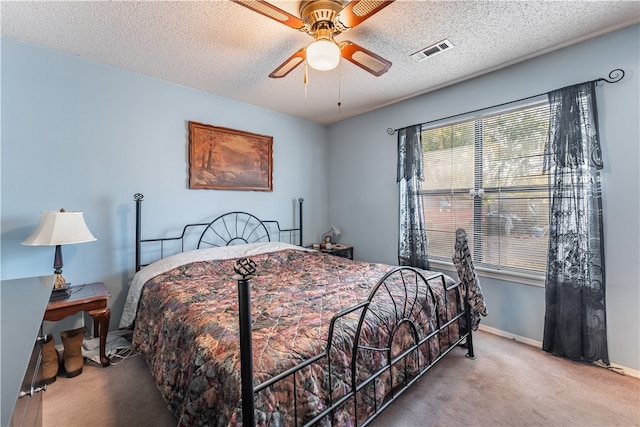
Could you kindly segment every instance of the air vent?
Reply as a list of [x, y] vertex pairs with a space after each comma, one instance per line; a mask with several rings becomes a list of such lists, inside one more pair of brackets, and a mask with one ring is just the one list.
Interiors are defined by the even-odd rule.
[[422, 62], [428, 58], [450, 49], [454, 47], [452, 43], [447, 39], [445, 39], [437, 43], [419, 51], [410, 56], [417, 62]]

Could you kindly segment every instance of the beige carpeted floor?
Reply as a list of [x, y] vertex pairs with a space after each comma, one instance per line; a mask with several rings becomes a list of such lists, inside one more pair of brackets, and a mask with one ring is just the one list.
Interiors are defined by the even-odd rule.
[[[463, 349], [455, 349], [376, 420], [371, 424], [376, 427], [461, 426], [640, 426], [640, 379], [621, 375], [603, 368], [577, 363], [550, 355], [536, 348], [484, 332], [478, 332], [475, 336], [476, 360], [466, 359]], [[87, 361], [82, 375], [71, 379], [60, 376], [45, 393], [43, 407], [43, 423], [44, 427], [125, 426], [176, 426], [176, 421], [168, 411], [141, 356], [134, 356], [107, 369]]]

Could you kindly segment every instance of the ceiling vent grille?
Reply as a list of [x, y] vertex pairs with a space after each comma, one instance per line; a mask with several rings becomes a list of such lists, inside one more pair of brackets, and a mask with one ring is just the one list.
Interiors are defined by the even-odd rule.
[[434, 44], [411, 55], [412, 58], [417, 62], [421, 62], [446, 50], [448, 50], [454, 47], [452, 43], [447, 39], [446, 39]]

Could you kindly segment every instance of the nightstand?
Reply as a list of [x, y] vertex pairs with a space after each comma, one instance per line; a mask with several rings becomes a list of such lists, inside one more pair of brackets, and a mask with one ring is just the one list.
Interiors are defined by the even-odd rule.
[[69, 289], [71, 293], [68, 299], [54, 301], [48, 303], [44, 317], [44, 320], [51, 321], [58, 321], [66, 317], [82, 311], [86, 312], [92, 317], [94, 325], [94, 337], [99, 335], [100, 349], [100, 360], [103, 367], [109, 366], [110, 361], [105, 352], [106, 342], [110, 318], [110, 310], [106, 302], [111, 295], [103, 283], [97, 282], [88, 284], [73, 286]]
[[[353, 260], [353, 247], [351, 246], [340, 244], [334, 244], [332, 249], [325, 249], [323, 248], [319, 249], [315, 249], [325, 253], [330, 254], [336, 256]], [[312, 246], [308, 246], [308, 248], [313, 248]]]

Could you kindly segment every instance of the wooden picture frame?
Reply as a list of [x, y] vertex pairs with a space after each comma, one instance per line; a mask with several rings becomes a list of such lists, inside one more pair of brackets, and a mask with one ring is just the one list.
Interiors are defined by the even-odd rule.
[[222, 127], [218, 127], [189, 121], [189, 188], [196, 189], [239, 190], [250, 191], [272, 191], [273, 149], [273, 137], [256, 134]]

